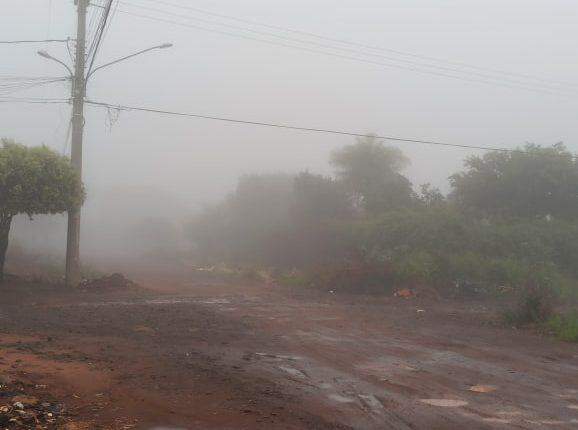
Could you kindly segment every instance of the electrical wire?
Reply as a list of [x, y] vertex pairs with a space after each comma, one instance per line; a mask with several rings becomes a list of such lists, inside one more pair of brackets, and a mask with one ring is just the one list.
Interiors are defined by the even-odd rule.
[[[412, 71], [418, 71], [418, 68], [425, 68], [424, 72], [429, 69], [440, 70], [444, 72], [463, 74], [499, 82], [505, 82], [509, 84], [528, 86], [535, 86], [539, 89], [548, 90], [557, 92], [561, 88], [545, 84], [534, 84], [506, 77], [497, 77], [491, 74], [474, 71], [466, 71], [446, 66], [431, 64], [426, 64], [414, 60], [402, 58], [397, 58], [377, 53], [369, 53], [345, 47], [341, 47], [325, 43], [320, 43], [308, 40], [281, 35], [273, 33], [256, 30], [249, 28], [233, 25], [170, 12], [159, 9], [135, 4], [124, 0], [118, 1], [124, 5], [183, 19], [191, 20], [211, 25], [215, 25], [256, 34], [262, 36], [271, 37], [301, 44], [306, 44], [325, 49], [329, 49], [341, 51], [358, 56], [365, 56], [374, 57], [396, 63], [410, 64]], [[568, 89], [577, 93], [578, 88]]]
[[411, 71], [422, 74], [439, 76], [469, 82], [480, 83], [495, 86], [519, 89], [535, 92], [559, 96], [572, 99], [573, 97], [563, 92], [545, 88], [537, 88], [532, 86], [504, 83], [489, 80], [469, 78], [431, 70], [423, 70], [392, 63], [388, 63], [370, 60], [362, 58], [300, 46], [293, 45], [281, 42], [273, 41], [237, 33], [207, 28], [191, 24], [153, 16], [139, 14], [119, 9], [120, 13], [132, 16], [194, 29], [204, 31], [225, 35], [231, 37], [244, 39], [308, 52], [380, 66], [383, 68], [392, 68]]
[[[217, 121], [240, 124], [301, 131], [319, 133], [357, 137], [367, 137], [368, 133], [353, 132], [321, 128], [307, 127], [276, 123], [243, 120], [231, 118], [188, 113], [179, 112], [136, 106], [117, 105], [89, 100], [86, 100], [87, 104], [103, 108], [120, 110], [125, 111], [138, 111], [172, 116], [185, 117]], [[429, 140], [422, 140], [418, 139], [380, 135], [372, 135], [373, 137], [384, 140], [395, 142], [409, 143], [448, 147], [467, 149], [494, 151], [510, 153], [519, 153], [531, 155], [535, 155], [528, 151], [517, 149], [511, 149], [493, 146], [475, 145], [460, 144]], [[578, 156], [573, 156], [573, 158], [578, 158]]]
[[70, 99], [53, 99], [31, 98], [26, 98], [4, 97], [0, 97], [0, 103], [17, 103], [40, 104], [66, 104], [70, 103]]
[[115, 0], [111, 0], [111, 4], [114, 4], [114, 9], [112, 9], [110, 13], [109, 18], [105, 27], [103, 35], [103, 39], [105, 39], [110, 29], [112, 21], [113, 21], [118, 11], [118, 9], [119, 1], [117, 0], [115, 4], [114, 1]]
[[527, 74], [521, 73], [516, 73], [508, 71], [478, 66], [462, 62], [449, 60], [398, 50], [360, 43], [349, 40], [342, 39], [321, 35], [314, 33], [276, 25], [254, 21], [220, 13], [213, 12], [190, 6], [186, 6], [161, 0], [140, 0], [151, 2], [158, 6], [160, 4], [184, 10], [188, 10], [210, 16], [222, 18], [255, 26], [260, 26], [266, 28], [302, 35], [322, 40], [375, 51], [387, 52], [393, 54], [405, 57], [417, 58], [431, 62], [443, 63], [463, 68], [478, 70], [486, 72], [533, 80], [544, 83], [556, 85], [578, 87], [578, 83], [573, 82], [553, 81]]
[[5, 95], [9, 95], [17, 92], [26, 90], [37, 87], [59, 82], [63, 82], [68, 80], [68, 78], [58, 78], [54, 79], [40, 81], [30, 81], [32, 82], [24, 81], [19, 81], [2, 84], [0, 82], [0, 96]]
[[66, 43], [68, 39], [46, 39], [44, 40], [22, 40], [4, 41], [0, 41], [0, 44], [16, 44], [37, 43]]
[[96, 57], [103, 41], [104, 37], [103, 37], [105, 32], [113, 1], [114, 0], [108, 0], [108, 3], [107, 3], [101, 19], [101, 22], [99, 26], [98, 33], [92, 54], [90, 58], [90, 64], [87, 70], [87, 73], [89, 76], [93, 68]]

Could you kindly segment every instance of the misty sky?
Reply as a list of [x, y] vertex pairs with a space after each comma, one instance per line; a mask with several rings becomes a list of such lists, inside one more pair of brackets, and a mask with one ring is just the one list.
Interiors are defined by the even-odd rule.
[[[119, 12], [115, 16], [98, 58], [101, 63], [162, 42], [175, 43], [172, 49], [152, 52], [96, 74], [87, 94], [93, 100], [228, 117], [470, 144], [512, 147], [529, 142], [548, 144], [563, 141], [574, 151], [578, 151], [576, 116], [578, 89], [578, 3], [574, 0], [303, 0], [281, 1], [166, 0], [170, 3], [192, 6], [214, 12], [391, 49], [540, 77], [547, 81], [567, 82], [556, 95], [468, 82], [353, 61], [140, 18]], [[328, 155], [332, 149], [351, 142], [350, 138], [123, 111], [111, 130], [107, 129], [107, 111], [88, 106], [86, 115], [85, 176], [90, 190], [121, 186], [126, 189], [153, 186], [182, 200], [183, 207], [192, 208], [231, 190], [239, 174], [257, 171], [298, 171], [306, 168], [329, 174]], [[71, 0], [2, 0], [0, 19], [0, 40], [74, 37], [75, 9]], [[30, 145], [44, 143], [62, 151], [69, 117], [68, 105], [20, 105], [0, 103], [0, 134]], [[414, 161], [408, 172], [414, 183], [430, 182], [444, 188], [448, 174], [458, 169], [468, 151], [399, 144]], [[68, 57], [63, 45], [0, 45], [0, 75], [60, 75], [63, 70], [34, 53], [42, 48], [63, 59]], [[242, 23], [212, 17], [145, 0], [127, 0], [118, 8], [127, 11], [235, 33], [239, 31], [134, 7], [139, 5], [202, 19], [247, 27]], [[63, 83], [12, 95], [20, 97], [66, 97], [69, 91]], [[303, 36], [276, 32], [299, 39]]]

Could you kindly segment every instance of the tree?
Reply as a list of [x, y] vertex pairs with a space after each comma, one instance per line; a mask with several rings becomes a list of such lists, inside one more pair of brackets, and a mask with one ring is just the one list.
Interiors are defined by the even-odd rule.
[[409, 206], [412, 202], [413, 196], [412, 183], [399, 172], [409, 164], [409, 160], [399, 149], [385, 146], [374, 136], [358, 139], [356, 143], [345, 147], [334, 152], [331, 157], [331, 164], [337, 168], [337, 176], [360, 202], [369, 213], [377, 213], [397, 208]]
[[285, 246], [293, 186], [293, 176], [286, 174], [254, 174], [240, 177], [236, 189], [227, 199], [217, 206], [206, 209], [193, 220], [190, 230], [200, 258], [205, 262], [219, 261], [249, 264], [260, 262], [266, 264], [277, 264], [285, 252]]
[[421, 185], [419, 192], [416, 196], [417, 200], [423, 207], [428, 208], [432, 208], [439, 207], [443, 206], [446, 202], [446, 198], [442, 193], [439, 188], [435, 187], [428, 183]]
[[527, 145], [518, 152], [490, 152], [482, 156], [474, 156], [467, 159], [465, 163], [466, 170], [449, 177], [452, 188], [451, 198], [463, 208], [483, 216], [548, 217], [570, 218], [578, 216], [578, 164], [574, 156], [560, 143], [546, 148], [531, 144]]
[[351, 201], [346, 191], [341, 183], [332, 178], [314, 174], [307, 172], [302, 172], [294, 178], [292, 216], [297, 225], [301, 225], [306, 224], [311, 225], [315, 225], [320, 221], [325, 221], [331, 219], [342, 219], [350, 217], [352, 213], [352, 206]]
[[1, 139], [0, 154], [0, 280], [2, 280], [6, 253], [8, 245], [10, 229], [13, 217], [19, 214], [25, 214], [31, 217], [37, 214], [54, 214], [64, 212], [82, 202], [84, 198], [84, 192], [77, 175], [66, 157], [62, 156], [45, 146], [30, 148], [7, 139]]

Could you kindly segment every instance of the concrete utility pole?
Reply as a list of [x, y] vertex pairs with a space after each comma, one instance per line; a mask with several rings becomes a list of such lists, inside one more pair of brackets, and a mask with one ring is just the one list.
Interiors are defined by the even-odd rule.
[[[57, 63], [66, 68], [72, 81], [72, 101], [73, 105], [71, 143], [71, 164], [78, 173], [80, 187], [82, 180], [82, 163], [84, 121], [84, 107], [86, 99], [86, 84], [95, 72], [123, 61], [153, 50], [171, 48], [172, 44], [166, 43], [136, 52], [94, 68], [92, 68], [98, 46], [94, 54], [87, 74], [86, 71], [86, 30], [87, 10], [90, 0], [74, 0], [77, 8], [77, 30], [75, 68], [74, 73], [66, 63], [54, 57], [44, 50], [38, 51], [38, 55]], [[81, 205], [68, 211], [68, 222], [65, 283], [68, 287], [77, 287], [81, 281], [80, 252]], [[112, 1], [109, 1], [101, 30], [104, 29]]]
[[[77, 7], [77, 27], [75, 73], [73, 79], [72, 99], [73, 105], [71, 143], [71, 162], [74, 168], [78, 172], [80, 182], [82, 173], [82, 154], [84, 123], [84, 107], [86, 88], [85, 80], [86, 42], [86, 21], [88, 0], [74, 0]], [[66, 285], [74, 287], [79, 285], [81, 280], [80, 257], [80, 233], [81, 207], [77, 206], [68, 212], [68, 226], [66, 260]]]

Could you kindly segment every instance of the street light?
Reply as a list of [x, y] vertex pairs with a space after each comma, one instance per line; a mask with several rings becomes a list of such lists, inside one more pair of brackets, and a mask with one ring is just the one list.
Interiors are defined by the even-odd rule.
[[42, 57], [56, 62], [60, 64], [66, 68], [69, 73], [69, 75], [72, 79], [73, 73], [71, 69], [67, 64], [60, 60], [52, 56], [47, 52], [43, 50], [39, 50], [41, 51], [37, 51], [37, 54]]
[[[160, 49], [165, 49], [170, 48], [174, 45], [171, 43], [166, 43], [159, 45], [155, 46], [136, 52], [132, 54], [102, 65], [95, 68], [89, 71], [86, 77], [85, 82], [97, 71], [120, 62], [134, 57], [153, 50]], [[41, 50], [36, 53], [44, 58], [49, 59], [58, 63], [65, 67], [69, 73], [70, 77], [74, 75], [71, 69], [67, 64], [60, 60], [54, 57], [44, 50]]]
[[95, 68], [88, 73], [86, 80], [88, 81], [91, 76], [97, 71], [120, 62], [134, 57], [153, 50], [160, 49], [166, 49], [171, 47], [174, 45], [171, 43], [165, 43], [160, 45], [155, 46], [142, 50], [132, 54], [102, 65]]

